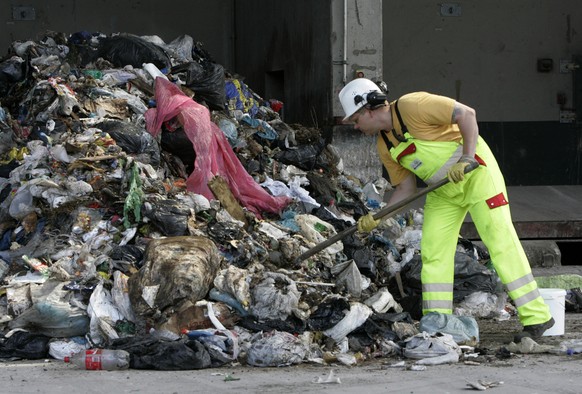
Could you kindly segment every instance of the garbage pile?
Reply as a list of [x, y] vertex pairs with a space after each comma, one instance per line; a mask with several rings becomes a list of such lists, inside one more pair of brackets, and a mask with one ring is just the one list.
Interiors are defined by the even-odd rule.
[[[0, 62], [0, 276], [2, 283], [0, 314], [3, 336], [0, 345], [0, 359], [9, 360], [51, 357], [62, 360], [91, 347], [128, 351], [131, 368], [168, 370], [210, 368], [234, 362], [263, 367], [311, 362], [355, 364], [365, 359], [393, 356], [418, 359], [428, 356], [421, 348], [431, 345], [431, 356], [445, 356], [448, 363], [458, 359], [458, 339], [419, 330], [420, 304], [420, 245], [422, 209], [385, 219], [371, 234], [354, 233], [302, 262], [297, 256], [355, 223], [360, 216], [383, 206], [384, 179], [363, 182], [343, 171], [340, 153], [323, 139], [319, 129], [284, 123], [280, 115], [283, 102], [259, 97], [240, 77], [216, 63], [203, 47], [186, 34], [167, 44], [158, 37], [80, 32], [70, 35], [48, 32], [40, 41], [15, 41]], [[498, 316], [505, 311], [505, 297], [494, 272], [486, 267], [487, 253], [461, 238], [456, 261], [455, 294], [458, 315]], [[461, 340], [475, 340], [476, 332]]]

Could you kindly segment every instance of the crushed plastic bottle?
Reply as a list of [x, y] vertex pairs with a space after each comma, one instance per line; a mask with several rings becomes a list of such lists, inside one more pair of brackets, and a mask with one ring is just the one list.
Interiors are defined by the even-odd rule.
[[22, 259], [29, 267], [43, 275], [44, 277], [48, 277], [49, 275], [49, 267], [44, 263], [40, 260], [36, 258], [32, 258], [26, 255], [22, 255]]
[[124, 350], [98, 349], [89, 349], [72, 355], [64, 357], [64, 362], [72, 364], [82, 369], [89, 370], [124, 370], [129, 368], [130, 358], [130, 354]]

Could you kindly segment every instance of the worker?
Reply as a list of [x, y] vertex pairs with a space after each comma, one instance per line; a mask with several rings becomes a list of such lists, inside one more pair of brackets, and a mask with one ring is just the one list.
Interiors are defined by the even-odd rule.
[[[516, 307], [523, 330], [515, 335], [514, 340], [517, 344], [524, 337], [538, 338], [555, 324], [548, 307], [541, 296], [527, 259], [512, 222], [504, 179], [494, 156], [486, 143], [479, 134], [475, 110], [451, 98], [424, 92], [409, 93], [392, 102], [388, 102], [385, 84], [378, 85], [367, 78], [357, 78], [345, 85], [338, 95], [345, 114], [344, 123], [350, 123], [365, 136], [377, 136], [377, 150], [394, 188], [388, 200], [388, 206], [416, 194], [417, 176], [429, 185], [448, 177], [449, 182], [426, 195], [421, 244], [422, 315], [432, 312], [452, 315], [453, 304], [454, 260], [460, 228], [468, 211], [489, 253], [494, 267]], [[370, 213], [358, 219], [358, 230], [368, 232], [372, 230], [380, 223]], [[476, 169], [467, 172], [467, 167]]]

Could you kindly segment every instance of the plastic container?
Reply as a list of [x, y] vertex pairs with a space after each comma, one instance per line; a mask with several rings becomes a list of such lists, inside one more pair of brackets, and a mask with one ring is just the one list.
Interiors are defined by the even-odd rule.
[[64, 362], [73, 364], [82, 369], [89, 370], [124, 370], [129, 368], [130, 356], [128, 352], [124, 350], [98, 349], [91, 349], [74, 354], [71, 356], [64, 356]]
[[168, 80], [167, 76], [160, 71], [157, 66], [156, 66], [152, 63], [142, 63], [142, 68], [149, 73], [151, 77], [155, 80], [157, 77], [161, 77], [167, 80]]
[[554, 318], [555, 322], [554, 326], [544, 332], [543, 336], [549, 336], [562, 335], [564, 334], [565, 318], [565, 300], [566, 292], [564, 289], [550, 288], [540, 288], [539, 291], [546, 304], [549, 306], [551, 315]]

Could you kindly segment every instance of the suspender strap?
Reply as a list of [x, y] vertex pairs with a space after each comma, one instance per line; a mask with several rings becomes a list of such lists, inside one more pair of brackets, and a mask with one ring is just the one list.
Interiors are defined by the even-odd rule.
[[396, 100], [394, 104], [395, 111], [399, 122], [401, 126], [401, 134], [398, 134], [394, 128], [393, 127], [392, 132], [394, 136], [398, 141], [402, 142], [406, 142], [407, 140], [404, 136], [404, 134], [408, 132], [408, 130], [402, 119], [400, 112], [398, 108], [398, 100]]
[[385, 131], [383, 129], [380, 133], [389, 151], [393, 146], [393, 145], [388, 138]]
[[[404, 134], [408, 132], [408, 130], [402, 119], [400, 112], [398, 108], [398, 100], [396, 100], [394, 104], [395, 111], [398, 118], [399, 124], [400, 122], [402, 134], [397, 133], [394, 127], [391, 131], [395, 139], [401, 142], [407, 142], [407, 138], [404, 137]], [[386, 132], [382, 129], [381, 135], [389, 151], [394, 146], [390, 141], [387, 136]]]

